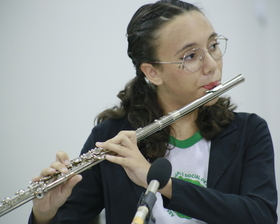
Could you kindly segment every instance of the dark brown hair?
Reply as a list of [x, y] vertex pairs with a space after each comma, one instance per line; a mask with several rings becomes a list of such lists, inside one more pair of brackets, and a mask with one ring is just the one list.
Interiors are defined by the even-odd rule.
[[[156, 54], [158, 45], [156, 43], [157, 37], [156, 32], [160, 29], [176, 16], [195, 10], [202, 13], [200, 9], [192, 4], [176, 0], [164, 0], [142, 6], [133, 16], [127, 28], [128, 50], [128, 56], [131, 58], [136, 70], [136, 77], [132, 79], [118, 95], [121, 101], [120, 105], [106, 110], [99, 114], [95, 120], [99, 123], [110, 118], [117, 119], [126, 116], [131, 125], [136, 129], [147, 125], [164, 115], [163, 109], [158, 101], [156, 87], [145, 79], [145, 76], [141, 70], [139, 65], [152, 61], [157, 61]], [[205, 139], [210, 140], [220, 132], [224, 126], [230, 123], [233, 119], [233, 115], [232, 111], [235, 107], [230, 104], [230, 98], [220, 98], [216, 104], [208, 107], [204, 106], [198, 109], [198, 117], [196, 122], [201, 134]], [[164, 157], [168, 148], [170, 130], [169, 126], [162, 130], [142, 140], [138, 145], [145, 157], [152, 161], [159, 157]]]

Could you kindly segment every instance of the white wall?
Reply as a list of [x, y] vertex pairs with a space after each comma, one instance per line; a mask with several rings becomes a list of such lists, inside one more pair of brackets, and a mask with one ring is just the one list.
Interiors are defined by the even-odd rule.
[[[133, 13], [142, 5], [149, 2], [145, 0], [98, 1], [94, 0], [50, 0], [46, 1], [24, 0], [0, 0], [0, 159], [1, 180], [0, 191], [0, 199], [13, 195], [16, 190], [25, 189], [33, 176], [39, 174], [41, 169], [47, 166], [54, 160], [56, 151], [61, 150], [67, 151], [72, 159], [77, 156], [91, 130], [95, 115], [118, 102], [116, 95], [128, 80], [134, 76], [133, 66], [126, 54], [126, 27]], [[279, 166], [280, 156], [278, 151], [280, 140], [278, 136], [280, 124], [277, 114], [279, 110], [279, 101], [280, 65], [279, 61], [280, 43], [279, 14], [280, 0], [237, 0], [233, 1], [211, 0], [191, 1], [202, 7], [218, 32], [229, 38], [229, 46], [224, 61], [224, 82], [242, 72], [246, 77], [246, 82], [228, 93], [239, 106], [238, 111], [254, 112], [262, 116], [268, 121], [274, 140], [276, 155], [276, 169], [279, 181]], [[29, 203], [0, 218], [0, 223], [12, 223], [17, 224], [26, 223], [33, 203]], [[260, 5], [261, 13], [257, 15], [256, 10]]]

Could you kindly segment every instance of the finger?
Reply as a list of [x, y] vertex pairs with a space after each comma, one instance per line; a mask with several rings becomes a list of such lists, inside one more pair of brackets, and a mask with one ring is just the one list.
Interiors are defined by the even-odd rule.
[[96, 143], [96, 146], [99, 147], [113, 151], [122, 156], [126, 156], [130, 155], [133, 150], [138, 150], [138, 148], [136, 144], [136, 139], [135, 132], [129, 131], [123, 131], [125, 132], [121, 132], [113, 138], [103, 143], [99, 142]]
[[[121, 156], [125, 157], [129, 156], [132, 152], [132, 150], [130, 150], [128, 146], [126, 147], [122, 145], [118, 144], [112, 143], [109, 141], [103, 143], [97, 142], [96, 145], [97, 147], [101, 147], [105, 149], [107, 149], [112, 152], [117, 153], [115, 154]], [[134, 147], [133, 145], [130, 147]], [[123, 144], [125, 144], [124, 142]], [[127, 143], [126, 145], [128, 145]]]
[[32, 179], [33, 182], [39, 181], [42, 177], [49, 176], [53, 175], [56, 171], [58, 171], [62, 173], [67, 173], [68, 171], [67, 167], [66, 166], [70, 164], [68, 154], [63, 151], [58, 151], [56, 154], [56, 161], [51, 164], [51, 166], [42, 170], [39, 176], [34, 176]]
[[137, 142], [136, 135], [135, 131], [122, 131], [118, 133], [119, 134], [112, 139], [108, 141], [110, 142], [123, 145], [124, 146], [128, 146], [127, 144], [131, 145], [131, 142], [134, 146]]
[[106, 154], [105, 159], [109, 161], [123, 166], [127, 166], [127, 160], [123, 157], [115, 156], [111, 155], [107, 155]]
[[136, 141], [136, 136], [135, 131], [122, 131], [120, 132], [114, 137], [106, 141], [107, 142], [111, 142], [109, 143], [124, 145], [125, 142], [133, 142], [135, 145]]
[[36, 176], [32, 178], [32, 181], [38, 181], [43, 177], [52, 175], [57, 171], [53, 168], [50, 167], [43, 169], [40, 174], [39, 176]]
[[39, 177], [39, 179], [43, 177], [52, 175], [57, 171], [61, 172], [62, 173], [67, 173], [68, 171], [68, 170], [65, 165], [59, 162], [56, 161], [52, 163], [51, 166], [42, 170], [39, 176], [34, 177], [33, 179], [37, 180]]
[[69, 179], [68, 184], [69, 187], [72, 188], [79, 182], [82, 180], [82, 175], [78, 174], [75, 175], [71, 178]]
[[63, 163], [65, 165], [69, 165], [70, 161], [69, 163], [69, 158], [68, 154], [63, 151], [58, 151], [56, 154], [56, 161]]
[[33, 182], [35, 182], [39, 181], [42, 177], [43, 176], [34, 176], [32, 179]]
[[67, 167], [62, 163], [57, 161], [56, 161], [51, 164], [51, 168], [52, 168], [62, 173], [67, 173], [68, 171]]
[[137, 142], [136, 132], [134, 131], [122, 131], [118, 133], [124, 135], [126, 135], [135, 145]]

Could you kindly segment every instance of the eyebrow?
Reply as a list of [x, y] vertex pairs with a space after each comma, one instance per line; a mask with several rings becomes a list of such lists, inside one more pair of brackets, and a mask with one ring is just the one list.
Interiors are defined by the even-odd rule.
[[[182, 46], [184, 47], [180, 49], [180, 50], [176, 52], [174, 56], [178, 55], [177, 54], [190, 47], [197, 45], [196, 43], [192, 43], [188, 44], [184, 45], [186, 46]], [[208, 40], [212, 39], [214, 37], [218, 36], [218, 34], [214, 32], [215, 33], [213, 33], [209, 36]]]

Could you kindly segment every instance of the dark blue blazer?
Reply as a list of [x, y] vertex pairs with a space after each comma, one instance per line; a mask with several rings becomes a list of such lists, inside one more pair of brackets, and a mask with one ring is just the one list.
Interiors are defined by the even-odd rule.
[[[204, 188], [182, 180], [172, 178], [172, 196], [170, 200], [164, 197], [164, 206], [169, 209], [177, 211], [186, 215], [206, 222], [210, 224], [273, 224], [277, 223], [276, 209], [277, 205], [277, 195], [275, 179], [273, 146], [269, 130], [265, 121], [261, 118], [254, 114], [240, 113], [235, 113], [235, 120], [229, 125], [217, 136], [211, 142], [208, 181], [208, 187]], [[82, 173], [83, 179], [74, 189], [72, 194], [66, 203], [61, 207], [52, 223], [69, 224], [87, 224], [105, 208], [106, 224], [130, 224], [136, 212], [138, 200], [145, 189], [134, 184], [127, 176], [122, 167], [107, 161], [103, 161]], [[121, 130], [131, 130], [132, 128], [125, 118], [117, 120], [108, 120], [94, 127], [83, 148], [82, 153], [94, 148], [96, 141], [104, 141], [114, 136]], [[30, 223], [33, 221], [31, 216]]]

